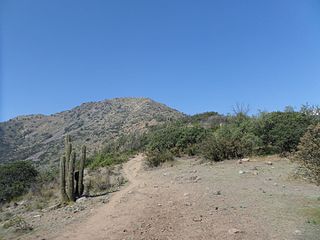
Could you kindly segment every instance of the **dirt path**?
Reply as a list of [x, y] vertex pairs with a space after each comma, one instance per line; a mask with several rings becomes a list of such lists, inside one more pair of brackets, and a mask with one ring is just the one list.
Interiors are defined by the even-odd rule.
[[172, 166], [167, 166], [150, 171], [144, 171], [142, 167], [143, 157], [139, 155], [124, 165], [124, 172], [130, 183], [124, 188], [112, 196], [110, 202], [97, 209], [86, 220], [68, 226], [55, 236], [45, 239], [75, 239], [79, 240], [96, 239], [136, 239], [172, 240], [177, 239], [243, 239], [249, 240], [264, 239], [319, 239], [320, 233], [320, 225], [306, 223], [310, 216], [306, 215], [305, 210], [319, 206], [319, 187], [298, 181], [288, 180], [288, 174], [292, 171], [293, 165], [286, 160], [274, 161], [272, 166], [260, 161], [238, 164], [234, 161], [228, 161], [212, 165], [200, 164], [194, 159], [180, 159]]

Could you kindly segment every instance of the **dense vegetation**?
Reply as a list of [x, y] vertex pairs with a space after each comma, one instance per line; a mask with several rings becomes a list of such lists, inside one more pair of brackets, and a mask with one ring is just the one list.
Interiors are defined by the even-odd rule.
[[146, 152], [147, 156], [147, 162], [149, 166], [157, 166], [166, 161], [170, 161], [179, 156], [184, 155], [197, 155], [211, 161], [219, 161], [227, 159], [235, 159], [255, 155], [280, 154], [284, 155], [296, 151], [301, 138], [307, 130], [310, 125], [319, 122], [319, 115], [315, 114], [318, 109], [307, 106], [303, 106], [300, 111], [295, 111], [291, 108], [286, 108], [286, 111], [269, 112], [262, 112], [255, 116], [249, 116], [246, 111], [240, 109], [233, 115], [224, 116], [214, 112], [208, 112], [191, 116], [154, 127], [151, 127], [147, 133], [138, 135], [132, 134], [123, 136], [114, 141], [107, 142], [103, 150], [93, 156], [88, 163], [89, 167], [94, 168], [102, 166], [107, 166], [124, 162], [131, 156], [140, 151]]
[[0, 165], [0, 203], [11, 200], [16, 197], [20, 196], [26, 192], [36, 180], [38, 172], [33, 166], [30, 162], [24, 161], [19, 161], [11, 163]]
[[318, 124], [310, 126], [307, 131], [302, 138], [295, 156], [298, 161], [308, 170], [308, 174], [316, 183], [320, 185], [320, 125], [318, 122]]
[[[271, 112], [269, 113], [263, 112], [255, 116], [249, 116], [241, 110], [234, 115], [224, 116], [214, 113], [208, 113], [200, 114], [187, 118], [182, 121], [171, 123], [160, 127], [149, 132], [147, 139], [146, 149], [148, 154], [148, 162], [156, 166], [167, 159], [172, 160], [174, 156], [180, 156], [181, 154], [196, 155], [201, 156], [210, 161], [220, 161], [226, 159], [233, 159], [256, 155], [279, 154], [285, 155], [296, 151], [301, 138], [307, 130], [310, 125], [319, 122], [318, 114], [306, 107], [299, 111], [294, 111], [289, 107], [285, 111]], [[162, 160], [156, 161], [157, 158]]]

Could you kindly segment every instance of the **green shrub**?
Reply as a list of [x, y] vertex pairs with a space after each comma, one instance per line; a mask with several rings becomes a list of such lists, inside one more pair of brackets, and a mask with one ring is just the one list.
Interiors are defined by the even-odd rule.
[[30, 162], [24, 161], [19, 161], [11, 163], [0, 165], [0, 203], [2, 202], [9, 201], [14, 198], [20, 196], [28, 191], [30, 187], [36, 180], [38, 172], [33, 166]]
[[318, 125], [313, 125], [309, 127], [307, 131], [303, 136], [298, 147], [298, 150], [295, 155], [295, 159], [299, 161], [302, 165], [304, 167], [307, 169], [310, 176], [316, 183], [320, 185], [320, 124], [316, 124]]
[[92, 169], [95, 169], [101, 167], [105, 167], [123, 163], [129, 160], [129, 158], [133, 156], [136, 153], [134, 152], [114, 152], [106, 153], [102, 152], [104, 153], [98, 153], [91, 157], [90, 157], [86, 163], [86, 166]]
[[155, 150], [153, 151], [151, 151], [147, 152], [146, 162], [149, 167], [156, 167], [160, 165], [165, 162], [172, 161], [174, 160], [174, 157], [172, 153], [168, 150], [161, 151]]
[[255, 131], [255, 135], [259, 136], [262, 140], [263, 144], [263, 151], [265, 154], [280, 153], [295, 151], [299, 143], [300, 139], [303, 135], [312, 121], [311, 117], [303, 113], [297, 112], [288, 111], [286, 112], [279, 112], [263, 113], [258, 117]]
[[261, 141], [260, 138], [253, 134], [251, 130], [252, 126], [251, 120], [248, 120], [240, 122], [236, 121], [230, 124], [222, 126], [217, 130], [209, 135], [202, 143], [201, 151], [203, 156], [207, 159], [213, 161], [220, 161], [226, 159], [231, 159], [240, 158], [254, 154], [258, 153], [258, 151], [261, 145]]
[[194, 155], [196, 151], [196, 144], [200, 142], [206, 134], [206, 130], [200, 126], [185, 124], [178, 123], [176, 124], [171, 124], [164, 127], [156, 130], [150, 133], [148, 137], [148, 141], [147, 150], [153, 152], [153, 151], [158, 152], [162, 152], [169, 151], [173, 154], [178, 156], [181, 154], [187, 154]]

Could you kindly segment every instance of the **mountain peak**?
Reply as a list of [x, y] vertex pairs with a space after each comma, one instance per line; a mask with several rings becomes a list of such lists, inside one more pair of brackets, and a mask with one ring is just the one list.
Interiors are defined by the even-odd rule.
[[165, 105], [157, 102], [149, 98], [116, 98], [95, 102], [90, 102], [84, 103], [72, 109], [50, 115], [41, 115], [41, 114], [21, 116], [17, 117], [6, 122], [0, 123], [0, 162], [29, 159], [35, 161], [39, 161], [47, 163], [57, 161], [60, 156], [63, 143], [63, 137], [67, 134], [71, 135], [76, 147], [86, 143], [90, 151], [99, 150], [104, 142], [109, 139], [114, 139], [121, 135], [126, 134], [135, 133], [139, 134], [147, 130], [147, 126], [156, 125], [171, 120], [181, 118], [184, 114]]

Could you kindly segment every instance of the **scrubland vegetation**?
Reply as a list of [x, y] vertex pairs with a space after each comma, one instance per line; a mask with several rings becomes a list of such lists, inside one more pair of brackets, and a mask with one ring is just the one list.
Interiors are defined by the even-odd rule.
[[[162, 163], [183, 155], [198, 156], [208, 161], [218, 161], [241, 158], [257, 155], [279, 154], [293, 156], [307, 170], [309, 174], [316, 182], [320, 184], [320, 124], [319, 107], [303, 106], [299, 112], [287, 107], [285, 111], [269, 112], [262, 112], [254, 116], [249, 116], [246, 111], [238, 110], [232, 115], [223, 116], [215, 112], [208, 112], [172, 121], [156, 126], [149, 127], [148, 131], [144, 133], [123, 135], [112, 142], [107, 139], [102, 149], [89, 157], [85, 167], [91, 170], [108, 167], [125, 162], [138, 152], [144, 152], [146, 156], [146, 164], [151, 167], [158, 166]], [[48, 182], [57, 182], [57, 174], [39, 173], [31, 163], [26, 161], [0, 165], [0, 202], [9, 201], [30, 191], [41, 192], [41, 188]]]

